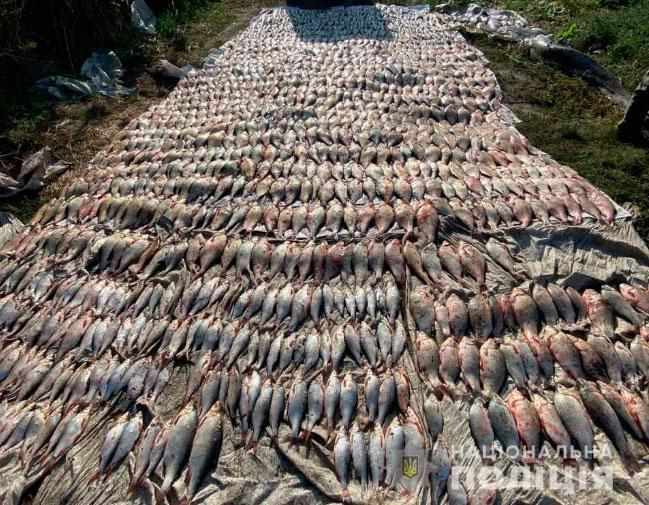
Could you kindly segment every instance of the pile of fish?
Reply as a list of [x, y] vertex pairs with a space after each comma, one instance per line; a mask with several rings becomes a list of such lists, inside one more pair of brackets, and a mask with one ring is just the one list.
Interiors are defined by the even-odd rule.
[[[130, 501], [149, 494], [157, 501], [243, 502], [258, 483], [256, 460], [284, 478], [301, 476], [269, 501], [277, 504], [303, 498], [314, 502], [424, 499], [426, 503], [493, 503], [499, 491], [456, 479], [466, 467], [504, 463], [529, 466], [545, 464], [544, 453], [576, 465], [613, 464], [626, 477], [641, 471], [649, 439], [649, 296], [644, 269], [604, 279], [586, 276], [587, 265], [573, 265], [581, 276], [537, 275], [522, 255], [532, 234], [611, 233], [629, 224], [608, 197], [573, 171], [532, 147], [511, 125], [497, 82], [481, 54], [444, 25], [444, 17], [413, 9], [380, 5], [311, 11], [288, 8], [263, 11], [242, 34], [209, 56], [203, 69], [190, 72], [168, 98], [131, 122], [59, 198], [46, 206], [0, 253], [0, 449], [5, 500], [15, 503], [96, 503], [103, 499]], [[615, 450], [609, 462], [596, 458], [594, 446], [610, 443]], [[646, 247], [626, 245], [618, 254], [648, 259]]]

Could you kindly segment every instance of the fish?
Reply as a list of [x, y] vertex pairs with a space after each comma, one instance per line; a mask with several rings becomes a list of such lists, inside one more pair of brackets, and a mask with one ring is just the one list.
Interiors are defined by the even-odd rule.
[[325, 388], [321, 375], [319, 376], [310, 382], [307, 394], [307, 405], [306, 424], [305, 429], [306, 433], [305, 440], [309, 441], [311, 433], [324, 414]]
[[612, 309], [602, 296], [592, 289], [588, 289], [583, 292], [582, 297], [586, 305], [587, 314], [591, 324], [591, 331], [612, 339], [614, 338], [615, 324], [615, 318]]
[[461, 242], [458, 251], [458, 255], [460, 263], [464, 271], [465, 271], [481, 286], [485, 284], [487, 267], [484, 259], [481, 253], [474, 247], [464, 242]]
[[164, 480], [160, 489], [163, 494], [166, 494], [174, 483], [179, 477], [186, 465], [191, 452], [192, 444], [198, 425], [198, 415], [193, 405], [189, 402], [179, 413], [174, 420], [173, 427], [170, 428], [164, 452], [163, 460], [164, 466]]
[[515, 274], [517, 270], [515, 266], [515, 261], [507, 247], [503, 244], [493, 238], [490, 238], [485, 245], [487, 251], [493, 260], [506, 271], [511, 274]]
[[459, 378], [461, 369], [459, 352], [457, 344], [454, 338], [449, 338], [442, 343], [439, 350], [439, 372], [440, 376], [445, 383], [452, 386], [456, 384]]
[[620, 392], [613, 386], [602, 381], [597, 381], [597, 385], [599, 391], [613, 409], [625, 428], [638, 440], [644, 440], [645, 436], [641, 427], [633, 416], [631, 412], [628, 408]]
[[419, 373], [423, 374], [426, 379], [430, 381], [431, 385], [438, 385], [440, 380], [439, 373], [439, 349], [437, 344], [434, 339], [430, 338], [421, 332], [417, 332], [415, 345], [416, 349], [416, 363]]
[[371, 486], [374, 491], [382, 485], [384, 479], [386, 467], [386, 443], [383, 428], [379, 425], [375, 425], [374, 429], [370, 432], [368, 446], [369, 473]]
[[438, 255], [444, 269], [456, 280], [461, 281], [463, 268], [462, 267], [459, 257], [449, 242], [444, 241], [438, 250]]
[[384, 480], [387, 487], [391, 489], [396, 489], [401, 472], [402, 464], [402, 459], [406, 442], [404, 427], [396, 417], [388, 427], [385, 442], [385, 454], [386, 460]]
[[451, 472], [451, 464], [450, 455], [447, 447], [440, 441], [433, 447], [430, 464], [431, 469], [429, 477], [431, 488], [431, 493], [434, 503], [440, 503], [447, 489], [448, 482]]
[[629, 412], [640, 428], [644, 435], [645, 440], [649, 439], [649, 408], [644, 400], [636, 394], [635, 394], [626, 387], [620, 386], [619, 389], [623, 401]]
[[622, 383], [622, 363], [612, 341], [606, 337], [592, 334], [588, 336], [588, 342], [601, 358], [606, 366], [606, 373], [611, 381], [614, 383]]
[[423, 409], [425, 419], [428, 432], [433, 442], [434, 443], [438, 437], [443, 431], [444, 427], [444, 419], [439, 402], [429, 396], [424, 402]]
[[634, 307], [646, 314], [649, 314], [649, 291], [640, 287], [624, 283], [620, 283], [619, 288], [620, 294]]
[[518, 388], [525, 389], [527, 386], [528, 379], [524, 363], [516, 345], [516, 344], [509, 339], [505, 339], [499, 348], [504, 359], [507, 372]]
[[346, 430], [341, 428], [336, 437], [333, 453], [334, 459], [334, 464], [337, 476], [341, 486], [341, 491], [342, 501], [345, 502], [350, 500], [349, 483], [349, 477], [352, 464], [352, 447], [347, 434]]
[[406, 269], [403, 255], [401, 249], [401, 243], [395, 239], [387, 243], [385, 250], [385, 259], [389, 269], [390, 269], [398, 286], [404, 286], [406, 279]]
[[649, 377], [649, 345], [645, 339], [642, 336], [638, 335], [633, 340], [630, 345], [629, 349], [635, 360], [638, 369], [645, 377]]
[[492, 396], [489, 402], [487, 410], [490, 423], [493, 429], [495, 437], [500, 443], [506, 455], [512, 459], [517, 460], [520, 455], [520, 439], [515, 420], [504, 401], [497, 396]]
[[372, 423], [376, 420], [378, 413], [380, 389], [380, 381], [373, 371], [369, 370], [366, 377], [363, 390], [368, 421]]
[[480, 377], [484, 391], [489, 395], [498, 394], [502, 387], [506, 379], [506, 361], [495, 340], [490, 339], [480, 347]]
[[560, 387], [555, 393], [553, 399], [553, 403], [563, 423], [582, 456], [586, 460], [592, 460], [594, 453], [594, 436], [592, 424], [589, 414], [582, 402], [578, 392], [570, 390], [566, 388]]
[[446, 305], [448, 311], [450, 328], [452, 335], [460, 337], [466, 335], [469, 324], [469, 314], [466, 305], [458, 295], [453, 293], [447, 298]]
[[288, 394], [287, 407], [286, 413], [291, 429], [291, 440], [294, 445], [299, 439], [304, 418], [307, 411], [308, 395], [308, 385], [302, 376], [298, 375], [294, 379], [290, 390]]
[[274, 383], [269, 412], [269, 420], [272, 438], [277, 441], [279, 432], [279, 427], [283, 419], [285, 407], [285, 389], [281, 383]]
[[568, 336], [559, 330], [552, 329], [551, 327], [546, 327], [547, 345], [554, 358], [569, 375], [574, 379], [584, 379], [585, 375], [583, 370], [579, 353]]
[[378, 415], [376, 422], [379, 426], [383, 425], [388, 415], [392, 409], [397, 397], [397, 387], [395, 379], [391, 373], [387, 373], [381, 382], [379, 393], [379, 404]]
[[430, 290], [424, 286], [419, 286], [411, 291], [410, 296], [410, 311], [415, 321], [418, 330], [428, 335], [432, 336], [434, 321], [435, 323], [435, 311], [433, 306], [434, 298]]
[[489, 414], [481, 399], [475, 399], [471, 405], [469, 412], [469, 425], [471, 433], [475, 443], [479, 450], [481, 458], [488, 461], [494, 459], [494, 450], [495, 434], [491, 423]]
[[[257, 399], [254, 403], [251, 414], [252, 428], [251, 437], [249, 443], [252, 451], [254, 451], [257, 443], [258, 443], [265, 429], [270, 414], [273, 397], [275, 389], [271, 378], [266, 378], [263, 383]], [[219, 413], [222, 411], [219, 404]]]
[[[139, 442], [135, 458], [135, 464], [129, 487], [129, 491], [133, 491], [142, 479], [150, 473], [148, 471], [150, 467], [155, 468], [162, 457], [162, 453], [166, 442], [165, 435], [166, 431], [164, 426], [158, 417], [155, 417], [147, 427]], [[156, 446], [161, 449], [157, 451], [159, 459], [152, 464], [152, 458], [155, 459], [155, 450]]]
[[223, 418], [221, 405], [217, 401], [200, 421], [196, 429], [187, 464], [188, 470], [186, 479], [187, 487], [185, 495], [185, 503], [190, 504], [207, 476], [217, 467], [220, 458], [223, 436]]
[[538, 307], [535, 301], [530, 295], [519, 288], [514, 288], [510, 296], [514, 317], [526, 336], [537, 336], [539, 329], [539, 320]]
[[567, 458], [569, 454], [568, 450], [571, 446], [571, 438], [557, 410], [552, 402], [539, 393], [532, 394], [532, 402], [537, 413], [542, 431], [546, 438], [551, 441], [558, 451], [560, 457]]
[[537, 306], [540, 310], [547, 325], [555, 325], [559, 320], [559, 314], [552, 297], [549, 291], [543, 286], [541, 284], [535, 283], [532, 290], [532, 296]]
[[480, 351], [474, 341], [464, 336], [460, 342], [459, 351], [460, 363], [460, 367], [462, 374], [462, 379], [471, 390], [477, 393], [481, 391], [480, 378]]
[[642, 324], [643, 319], [626, 299], [617, 291], [609, 287], [605, 287], [601, 291], [601, 297], [614, 311], [616, 313], [632, 324], [633, 326], [638, 327]]
[[361, 483], [361, 490], [363, 493], [368, 489], [369, 477], [369, 460], [368, 447], [365, 439], [365, 435], [356, 422], [354, 424], [350, 432], [352, 455], [352, 463], [356, 477]]
[[342, 425], [345, 429], [349, 429], [349, 428], [356, 413], [356, 409], [358, 400], [358, 387], [351, 374], [349, 371], [344, 377], [341, 384], [340, 395], [340, 409]]
[[598, 388], [593, 384], [582, 380], [579, 384], [579, 394], [584, 405], [594, 424], [602, 430], [613, 444], [628, 471], [632, 473], [636, 473], [640, 471], [639, 463], [631, 451], [630, 447], [626, 439], [623, 427], [614, 409], [600, 392]]
[[620, 340], [615, 343], [615, 350], [621, 362], [623, 379], [628, 380], [628, 379], [636, 376], [637, 372], [637, 364], [635, 360], [634, 356], [629, 347], [625, 346]]
[[493, 329], [493, 325], [491, 309], [488, 299], [480, 294], [472, 298], [471, 299], [468, 304], [468, 309], [470, 322], [475, 334], [479, 338], [485, 338], [491, 336]]
[[548, 283], [547, 290], [550, 295], [559, 314], [563, 320], [570, 324], [574, 324], [577, 320], [577, 316], [569, 296], [564, 289], [553, 283]]
[[541, 424], [536, 410], [533, 404], [518, 389], [514, 389], [507, 395], [506, 404], [514, 419], [520, 439], [523, 444], [532, 454], [528, 461], [534, 461], [538, 455], [541, 448]]

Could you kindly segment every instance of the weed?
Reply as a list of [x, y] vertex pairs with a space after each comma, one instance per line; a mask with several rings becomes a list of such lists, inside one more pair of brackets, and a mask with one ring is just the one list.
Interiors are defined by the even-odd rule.
[[558, 39], [560, 40], [569, 42], [573, 40], [577, 32], [577, 24], [573, 22], [569, 24], [569, 26], [560, 31], [556, 34]]
[[170, 38], [174, 36], [177, 30], [178, 23], [176, 18], [173, 13], [169, 12], [165, 12], [158, 17], [157, 22], [157, 31], [159, 35], [166, 38]]
[[159, 35], [166, 38], [173, 38], [177, 33], [180, 27], [187, 24], [201, 15], [210, 4], [217, 3], [212, 0], [172, 0], [170, 6], [158, 18], [158, 23], [157, 27]]

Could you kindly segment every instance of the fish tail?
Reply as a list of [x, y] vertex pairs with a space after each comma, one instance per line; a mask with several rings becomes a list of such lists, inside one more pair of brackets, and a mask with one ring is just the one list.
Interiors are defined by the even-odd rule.
[[168, 492], [170, 488], [173, 483], [166, 479], [165, 479], [162, 484], [160, 488], [158, 490], [163, 496], [164, 498]]
[[164, 483], [162, 488], [158, 488], [154, 483], [150, 481], [153, 488], [154, 494], [154, 505], [162, 504], [166, 504], [167, 503], [166, 494], [168, 490], [169, 489], [165, 490], [164, 485]]
[[436, 385], [435, 385], [433, 389], [435, 393], [438, 398], [441, 397], [447, 396], [451, 398], [453, 398], [453, 394], [451, 390], [447, 385], [440, 382]]
[[98, 469], [90, 478], [88, 481], [88, 483], [91, 483], [97, 480], [100, 476], [100, 472]]
[[139, 477], [135, 479], [132, 479], [127, 489], [127, 495], [129, 495], [133, 494], [139, 485], [140, 481]]
[[641, 467], [637, 459], [628, 450], [624, 455], [620, 455], [623, 463], [627, 471], [632, 475], [639, 473], [641, 471]]

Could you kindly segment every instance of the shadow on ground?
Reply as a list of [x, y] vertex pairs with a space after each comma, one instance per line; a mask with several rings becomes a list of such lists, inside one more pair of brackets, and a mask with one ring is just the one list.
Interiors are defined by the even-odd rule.
[[[373, 3], [353, 2], [339, 0], [334, 2], [316, 1], [287, 1], [287, 10], [296, 33], [302, 40], [310, 42], [334, 42], [349, 39], [364, 39], [387, 40], [391, 39], [391, 33], [386, 29], [384, 17], [381, 11], [375, 7]], [[360, 8], [364, 11], [362, 16], [357, 15]], [[310, 11], [317, 10], [315, 16]]]

